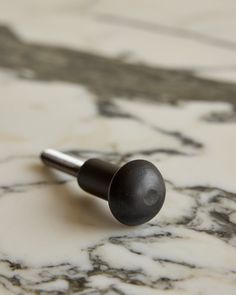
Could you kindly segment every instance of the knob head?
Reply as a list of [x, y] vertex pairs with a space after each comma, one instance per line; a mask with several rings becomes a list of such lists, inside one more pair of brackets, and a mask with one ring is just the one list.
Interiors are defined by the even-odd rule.
[[140, 225], [152, 219], [160, 210], [164, 203], [166, 191], [165, 184], [162, 176], [158, 169], [151, 163], [145, 160], [135, 160], [130, 162], [129, 162], [123, 166], [117, 171], [112, 179], [109, 189], [108, 196], [108, 200], [110, 209], [115, 218], [125, 225]]

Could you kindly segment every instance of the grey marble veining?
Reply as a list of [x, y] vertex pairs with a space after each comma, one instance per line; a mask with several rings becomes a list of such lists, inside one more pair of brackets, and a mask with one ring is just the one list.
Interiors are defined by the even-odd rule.
[[[140, 0], [135, 7], [130, 1], [121, 1], [119, 5], [112, 1], [59, 1], [57, 5], [43, 1], [32, 6], [29, 0], [24, 0], [23, 8], [13, 1], [0, 1], [0, 148], [0, 294], [181, 294], [235, 294], [236, 284], [236, 160], [235, 83], [233, 66], [236, 61], [234, 46], [236, 38], [225, 19], [233, 20], [231, 15], [235, 5], [230, 2], [218, 3], [214, 10], [208, 0], [202, 6], [198, 3], [192, 3], [188, 11], [169, 8], [169, 4], [149, 0], [145, 5]], [[165, 204], [159, 215], [146, 224], [138, 227], [127, 227], [120, 224], [112, 217], [106, 202], [92, 197], [78, 189], [76, 182], [71, 177], [47, 169], [40, 163], [39, 154], [45, 147], [52, 147], [83, 158], [97, 157], [120, 164], [133, 159], [142, 158], [152, 161], [163, 173], [167, 186], [167, 195]], [[212, 28], [222, 28], [217, 35]], [[181, 7], [186, 7], [186, 2], [182, 0]], [[169, 50], [174, 43], [176, 51]], [[218, 14], [218, 22], [213, 16]], [[227, 28], [227, 34], [221, 34]]]

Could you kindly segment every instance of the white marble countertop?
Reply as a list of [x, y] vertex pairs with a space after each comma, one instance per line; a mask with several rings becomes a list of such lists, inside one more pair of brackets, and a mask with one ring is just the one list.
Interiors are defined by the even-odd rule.
[[[0, 294], [136, 294], [184, 295], [189, 294], [236, 294], [236, 126], [236, 36], [235, 1], [131, 1], [81, 1], [70, 0], [48, 1], [30, 1], [0, 0], [0, 288]], [[40, 152], [48, 146], [86, 158], [95, 156], [120, 164], [133, 159], [142, 158], [153, 162], [163, 174], [167, 187], [166, 203], [160, 213], [148, 223], [137, 227], [127, 227], [120, 224], [112, 217], [106, 202], [92, 197], [80, 190], [73, 178], [43, 167], [39, 158]]]

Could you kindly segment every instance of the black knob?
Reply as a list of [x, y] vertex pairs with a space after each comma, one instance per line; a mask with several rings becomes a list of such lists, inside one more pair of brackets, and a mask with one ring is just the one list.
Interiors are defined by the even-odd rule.
[[121, 167], [104, 161], [99, 159], [90, 159], [84, 162], [81, 160], [53, 150], [45, 150], [41, 155], [43, 162], [55, 168], [76, 176], [80, 187], [87, 192], [108, 201], [110, 209], [114, 217], [123, 224], [130, 225], [140, 225], [152, 219], [160, 210], [164, 203], [166, 190], [164, 181], [162, 176], [158, 169], [151, 163], [145, 160], [134, 160], [127, 163]]

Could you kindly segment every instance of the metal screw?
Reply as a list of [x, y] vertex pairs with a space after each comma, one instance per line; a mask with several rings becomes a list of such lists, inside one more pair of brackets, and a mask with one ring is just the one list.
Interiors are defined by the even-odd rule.
[[114, 164], [98, 159], [89, 159], [85, 161], [81, 159], [73, 157], [67, 154], [51, 149], [46, 149], [41, 154], [42, 161], [47, 165], [61, 171], [76, 177], [80, 187], [87, 192], [108, 201], [110, 209], [114, 217], [122, 223], [128, 225], [137, 225], [145, 223], [154, 217], [160, 210], [164, 202], [166, 190], [164, 181], [162, 176], [158, 169], [151, 163], [145, 160], [133, 160], [120, 167]]

